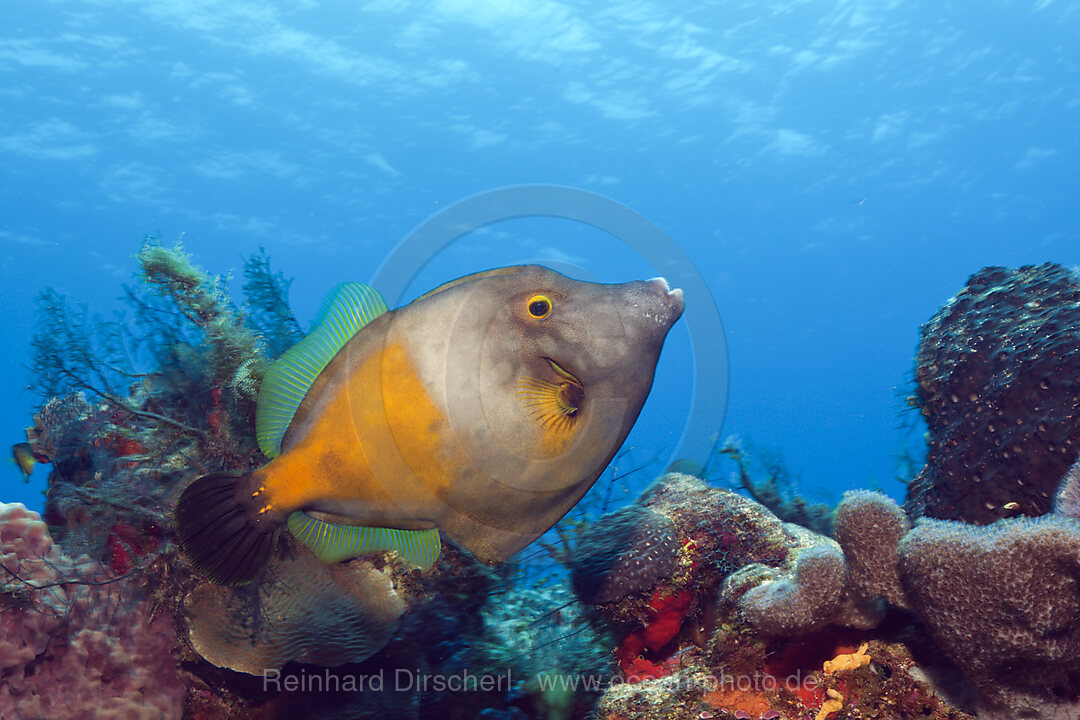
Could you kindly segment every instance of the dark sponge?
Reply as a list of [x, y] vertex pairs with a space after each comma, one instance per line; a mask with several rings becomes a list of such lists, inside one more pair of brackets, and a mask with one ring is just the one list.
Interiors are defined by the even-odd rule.
[[930, 444], [927, 464], [909, 487], [904, 509], [911, 515], [985, 524], [1014, 515], [1038, 516], [1050, 511], [1057, 484], [1080, 451], [1080, 281], [1076, 273], [1060, 265], [1048, 263], [1011, 269], [988, 266], [971, 277], [965, 287], [923, 326], [916, 362], [917, 401], [928, 425]]
[[587, 527], [581, 535], [572, 560], [571, 572], [574, 591], [583, 602], [590, 605], [615, 602], [632, 595], [648, 592], [660, 580], [669, 576], [673, 569], [678, 551], [674, 523], [664, 516], [638, 505], [632, 505], [604, 516]]

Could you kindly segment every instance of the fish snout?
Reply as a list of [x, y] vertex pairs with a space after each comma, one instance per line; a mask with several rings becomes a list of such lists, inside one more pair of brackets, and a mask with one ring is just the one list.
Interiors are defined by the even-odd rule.
[[660, 307], [658, 317], [662, 316], [668, 325], [673, 324], [682, 314], [685, 307], [682, 290], [678, 288], [672, 289], [666, 279], [661, 276], [645, 281], [646, 287], [658, 298]]

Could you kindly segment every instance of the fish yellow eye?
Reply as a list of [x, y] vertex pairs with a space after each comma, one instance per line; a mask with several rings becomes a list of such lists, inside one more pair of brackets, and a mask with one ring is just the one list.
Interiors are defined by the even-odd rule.
[[547, 296], [541, 295], [535, 295], [528, 301], [527, 308], [529, 313], [533, 318], [542, 319], [548, 316], [552, 310], [552, 302]]

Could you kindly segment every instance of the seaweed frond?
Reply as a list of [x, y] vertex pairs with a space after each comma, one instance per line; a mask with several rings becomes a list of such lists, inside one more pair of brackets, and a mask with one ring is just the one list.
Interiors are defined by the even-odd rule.
[[30, 388], [36, 391], [43, 399], [93, 387], [110, 394], [123, 378], [137, 375], [121, 355], [124, 331], [120, 323], [91, 318], [85, 306], [76, 311], [69, 310], [65, 297], [54, 289], [48, 288], [38, 296], [38, 326], [31, 340], [32, 355]]
[[751, 470], [752, 458], [744, 449], [740, 438], [731, 435], [715, 451], [731, 458], [738, 468], [730, 484], [736, 489], [741, 489], [757, 502], [766, 507], [783, 521], [800, 525], [820, 534], [832, 535], [832, 507], [826, 504], [811, 502], [798, 491], [798, 484], [779, 454], [759, 451], [756, 460], [764, 475], [763, 479], [757, 479]]
[[209, 355], [210, 383], [215, 386], [230, 382], [239, 367], [260, 352], [254, 332], [245, 326], [222, 287], [222, 283], [219, 277], [209, 275], [192, 263], [189, 255], [183, 251], [180, 245], [170, 249], [147, 241], [136, 256], [143, 281], [161, 296], [169, 300], [174, 309], [200, 330], [203, 336], [203, 344]]
[[276, 358], [304, 337], [300, 325], [288, 304], [288, 291], [292, 281], [279, 272], [272, 272], [270, 268], [270, 258], [261, 246], [258, 252], [245, 260], [243, 290], [247, 303], [245, 320], [262, 340], [265, 354], [271, 358]]
[[[124, 288], [128, 314], [117, 312], [112, 321], [90, 316], [85, 307], [73, 311], [60, 293], [47, 289], [39, 299], [39, 324], [32, 341], [31, 385], [43, 398], [67, 396], [78, 391], [99, 397], [127, 417], [139, 417], [142, 422], [128, 425], [125, 432], [145, 447], [161, 449], [184, 436], [199, 443], [202, 456], [217, 457], [222, 463], [243, 462], [257, 453], [252, 428], [259, 383], [270, 363], [263, 345], [278, 351], [301, 333], [285, 301], [289, 281], [270, 270], [269, 258], [263, 250], [245, 263], [245, 288], [255, 313], [242, 313], [226, 292], [226, 281], [199, 268], [179, 244], [169, 248], [148, 237], [136, 255], [138, 282]], [[172, 431], [154, 439], [153, 432], [164, 429]]]

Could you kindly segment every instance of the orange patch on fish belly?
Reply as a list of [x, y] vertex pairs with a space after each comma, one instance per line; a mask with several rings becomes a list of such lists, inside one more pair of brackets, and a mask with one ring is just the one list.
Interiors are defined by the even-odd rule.
[[565, 428], [544, 428], [538, 438], [535, 448], [535, 458], [553, 461], [563, 457], [577, 438], [573, 425]]
[[407, 352], [400, 343], [389, 343], [382, 352], [383, 394], [386, 417], [397, 449], [413, 473], [432, 495], [439, 495], [449, 490], [455, 477], [459, 475], [466, 461], [446, 413], [435, 405]]
[[390, 342], [359, 361], [325, 404], [307, 436], [258, 472], [269, 502], [277, 509], [287, 510], [343, 504], [367, 506], [373, 517], [396, 526], [409, 526], [413, 520], [425, 525], [433, 518], [409, 514], [430, 505], [432, 496], [449, 486], [460, 463], [450, 462], [443, 437], [448, 425], [443, 412], [434, 404], [401, 343]]

